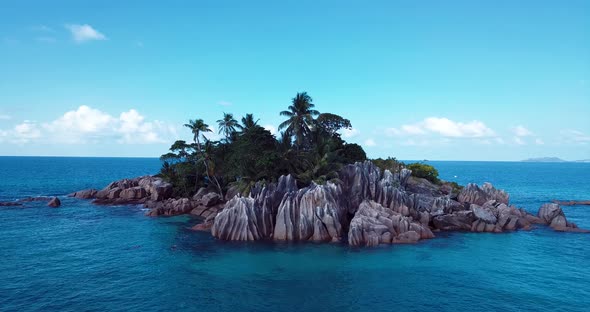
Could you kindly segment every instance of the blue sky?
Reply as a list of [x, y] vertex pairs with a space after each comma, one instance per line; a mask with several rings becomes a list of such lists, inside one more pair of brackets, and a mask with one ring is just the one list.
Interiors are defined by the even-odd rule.
[[362, 144], [371, 157], [395, 156], [401, 159], [472, 160], [514, 160], [542, 156], [557, 156], [569, 160], [590, 159], [590, 1], [195, 1], [4, 1], [0, 2], [0, 155], [146, 156], [160, 156], [176, 138], [190, 139], [190, 134], [181, 126], [188, 118], [204, 118], [212, 127], [225, 111], [240, 116], [251, 111], [270, 130], [283, 120], [277, 113], [286, 108], [297, 91], [308, 91], [320, 111], [340, 114], [351, 119], [354, 129], [343, 134], [348, 141]]

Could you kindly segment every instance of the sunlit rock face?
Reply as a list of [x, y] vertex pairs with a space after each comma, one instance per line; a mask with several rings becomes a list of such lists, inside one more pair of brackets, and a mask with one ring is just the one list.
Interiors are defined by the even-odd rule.
[[509, 196], [506, 192], [502, 190], [498, 190], [489, 183], [484, 183], [482, 187], [479, 187], [478, 185], [470, 183], [462, 190], [458, 197], [458, 201], [461, 203], [465, 203], [475, 204], [480, 206], [491, 200], [495, 200], [500, 203], [507, 204], [509, 203]]
[[416, 242], [421, 239], [433, 238], [434, 235], [428, 226], [420, 223], [389, 208], [386, 208], [374, 201], [363, 201], [360, 206], [351, 222], [348, 234], [348, 243], [352, 246], [375, 246], [379, 244], [406, 243]]
[[[251, 240], [268, 239], [289, 241], [343, 242], [348, 240], [348, 233], [351, 222], [363, 202], [370, 199], [383, 207], [420, 224], [422, 216], [428, 228], [430, 206], [422, 208], [435, 202], [434, 198], [422, 198], [406, 193], [404, 187], [412, 172], [406, 169], [394, 174], [387, 170], [383, 172], [370, 161], [346, 166], [340, 171], [340, 184], [329, 182], [323, 185], [313, 184], [306, 188], [298, 189], [294, 178], [290, 176], [281, 177], [277, 184], [255, 187], [247, 198], [237, 195], [225, 205], [225, 209], [216, 216], [212, 230], [214, 237], [226, 240]], [[399, 241], [413, 239], [412, 234], [407, 237], [399, 237]], [[417, 228], [420, 238], [424, 230]], [[440, 206], [447, 206], [438, 202]], [[422, 215], [419, 210], [425, 211]], [[449, 200], [443, 200], [444, 204]]]
[[337, 183], [315, 184], [299, 189], [293, 176], [283, 176], [275, 183], [257, 183], [244, 197], [235, 186], [223, 198], [213, 190], [203, 188], [190, 198], [172, 198], [172, 185], [157, 177], [146, 176], [112, 182], [101, 190], [90, 189], [77, 192], [69, 195], [81, 199], [94, 199], [94, 203], [104, 205], [141, 204], [150, 209], [146, 214], [150, 216], [169, 216], [189, 214], [206, 220], [197, 229], [208, 231], [221, 240], [249, 241], [262, 240], [330, 242], [346, 242], [353, 246], [372, 246], [380, 244], [414, 243], [420, 240], [434, 237], [433, 231], [505, 232], [521, 229], [528, 230], [535, 224], [545, 224], [558, 231], [585, 232], [569, 221], [557, 204], [542, 205], [537, 216], [509, 205], [509, 194], [486, 183], [482, 186], [470, 184], [460, 191], [446, 185], [435, 184], [423, 179], [411, 176], [411, 170], [403, 169], [399, 172], [381, 171], [371, 161], [343, 166]]
[[581, 231], [572, 223], [568, 223], [559, 207], [543, 206], [537, 218], [524, 210], [509, 205], [509, 194], [486, 183], [482, 186], [470, 184], [452, 198], [449, 191], [424, 179], [411, 177], [411, 171], [404, 169], [397, 173], [382, 171], [369, 161], [346, 166], [339, 173], [339, 183], [314, 184], [298, 190], [295, 178], [283, 175], [276, 184], [257, 184], [247, 198], [237, 195], [229, 201], [213, 221], [212, 234], [219, 239], [244, 241], [268, 239], [282, 241], [346, 242], [353, 246], [374, 246], [380, 244], [413, 243], [434, 237], [433, 230], [442, 231], [503, 232], [531, 228], [533, 224], [547, 224], [556, 230], [567, 231]]

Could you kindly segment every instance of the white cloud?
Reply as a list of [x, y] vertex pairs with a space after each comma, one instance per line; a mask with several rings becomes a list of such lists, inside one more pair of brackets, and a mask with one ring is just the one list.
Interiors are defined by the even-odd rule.
[[580, 144], [585, 144], [590, 143], [590, 135], [588, 135], [580, 131], [572, 129], [567, 129], [560, 132], [564, 140], [571, 143]]
[[8, 141], [9, 143], [23, 144], [36, 139], [41, 136], [41, 131], [37, 128], [35, 124], [29, 121], [24, 121], [24, 122], [15, 126], [9, 130], [0, 130], [0, 142]]
[[516, 135], [513, 139], [514, 143], [518, 145], [524, 145], [526, 144], [522, 138], [517, 136]]
[[275, 135], [277, 132], [277, 128], [272, 125], [266, 125], [262, 127], [267, 130], [273, 135]]
[[341, 129], [340, 132], [342, 136], [343, 137], [349, 139], [347, 138], [352, 138], [358, 136], [360, 133], [359, 129], [351, 128], [349, 129]]
[[220, 101], [219, 100], [218, 105], [226, 107], [228, 106], [232, 106], [233, 104], [231, 102], [225, 101]]
[[71, 33], [75, 41], [80, 43], [93, 40], [107, 40], [106, 36], [95, 29], [91, 26], [87, 24], [82, 25], [74, 24], [69, 24], [65, 26]]
[[533, 133], [525, 127], [521, 125], [518, 125], [512, 129], [514, 134], [519, 137], [533, 136]]
[[364, 145], [368, 147], [375, 147], [377, 145], [375, 141], [373, 140], [375, 139], [370, 138], [364, 141]]
[[123, 112], [117, 117], [93, 108], [83, 105], [74, 110], [66, 112], [60, 117], [50, 122], [41, 123], [26, 121], [7, 131], [0, 131], [0, 137], [9, 142], [16, 143], [26, 143], [34, 140], [43, 143], [77, 144], [96, 143], [112, 143], [141, 144], [164, 143], [176, 139], [176, 128], [157, 120], [149, 122], [135, 109]]
[[146, 122], [144, 117], [138, 113], [135, 109], [132, 109], [127, 112], [121, 112], [119, 119], [119, 127], [116, 131], [122, 135], [122, 137], [119, 141], [121, 143], [138, 143], [142, 144], [159, 143], [163, 143], [167, 141], [160, 137], [160, 133], [165, 133], [169, 130], [165, 124], [159, 121], [150, 122]]
[[539, 145], [543, 145], [545, 144], [543, 140], [538, 138], [535, 140], [535, 144]]
[[466, 123], [453, 121], [447, 118], [429, 117], [422, 121], [414, 124], [403, 125], [399, 128], [392, 128], [386, 129], [386, 135], [393, 136], [411, 136], [431, 134], [439, 135], [444, 137], [459, 138], [473, 138], [490, 137], [495, 136], [494, 131], [486, 126], [483, 122], [475, 120]]

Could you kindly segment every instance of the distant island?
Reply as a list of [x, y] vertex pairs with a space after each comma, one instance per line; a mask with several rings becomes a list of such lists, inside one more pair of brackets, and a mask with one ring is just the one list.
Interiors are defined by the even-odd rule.
[[557, 157], [540, 157], [536, 158], [531, 158], [523, 160], [521, 161], [524, 162], [565, 162], [567, 161]]
[[580, 162], [585, 163], [590, 162], [590, 159], [586, 159], [580, 160], [570, 161], [564, 160], [560, 158], [556, 157], [540, 157], [536, 158], [531, 158], [523, 160], [521, 161], [524, 162], [549, 162], [553, 163], [560, 162]]

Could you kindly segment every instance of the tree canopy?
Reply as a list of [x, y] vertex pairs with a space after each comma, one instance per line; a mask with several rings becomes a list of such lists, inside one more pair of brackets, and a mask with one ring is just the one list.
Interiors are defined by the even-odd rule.
[[222, 118], [216, 121], [220, 132], [225, 138], [220, 141], [209, 141], [204, 134], [211, 132], [210, 127], [200, 118], [191, 120], [185, 125], [193, 135], [193, 144], [180, 140], [173, 143], [168, 153], [161, 156], [162, 164], [161, 176], [173, 183], [176, 196], [190, 196], [201, 187], [209, 187], [223, 194], [229, 187], [236, 187], [245, 193], [258, 181], [274, 182], [282, 175], [292, 174], [302, 187], [313, 182], [320, 183], [338, 180], [338, 173], [342, 166], [367, 159], [366, 153], [360, 145], [347, 143], [341, 137], [338, 131], [353, 127], [348, 119], [332, 113], [321, 113], [316, 109], [311, 97], [306, 92], [296, 93], [287, 109], [278, 113], [287, 119], [278, 126], [282, 132], [276, 137], [269, 131], [258, 125], [258, 121], [253, 114], [247, 114], [237, 121], [232, 113], [223, 113]]

